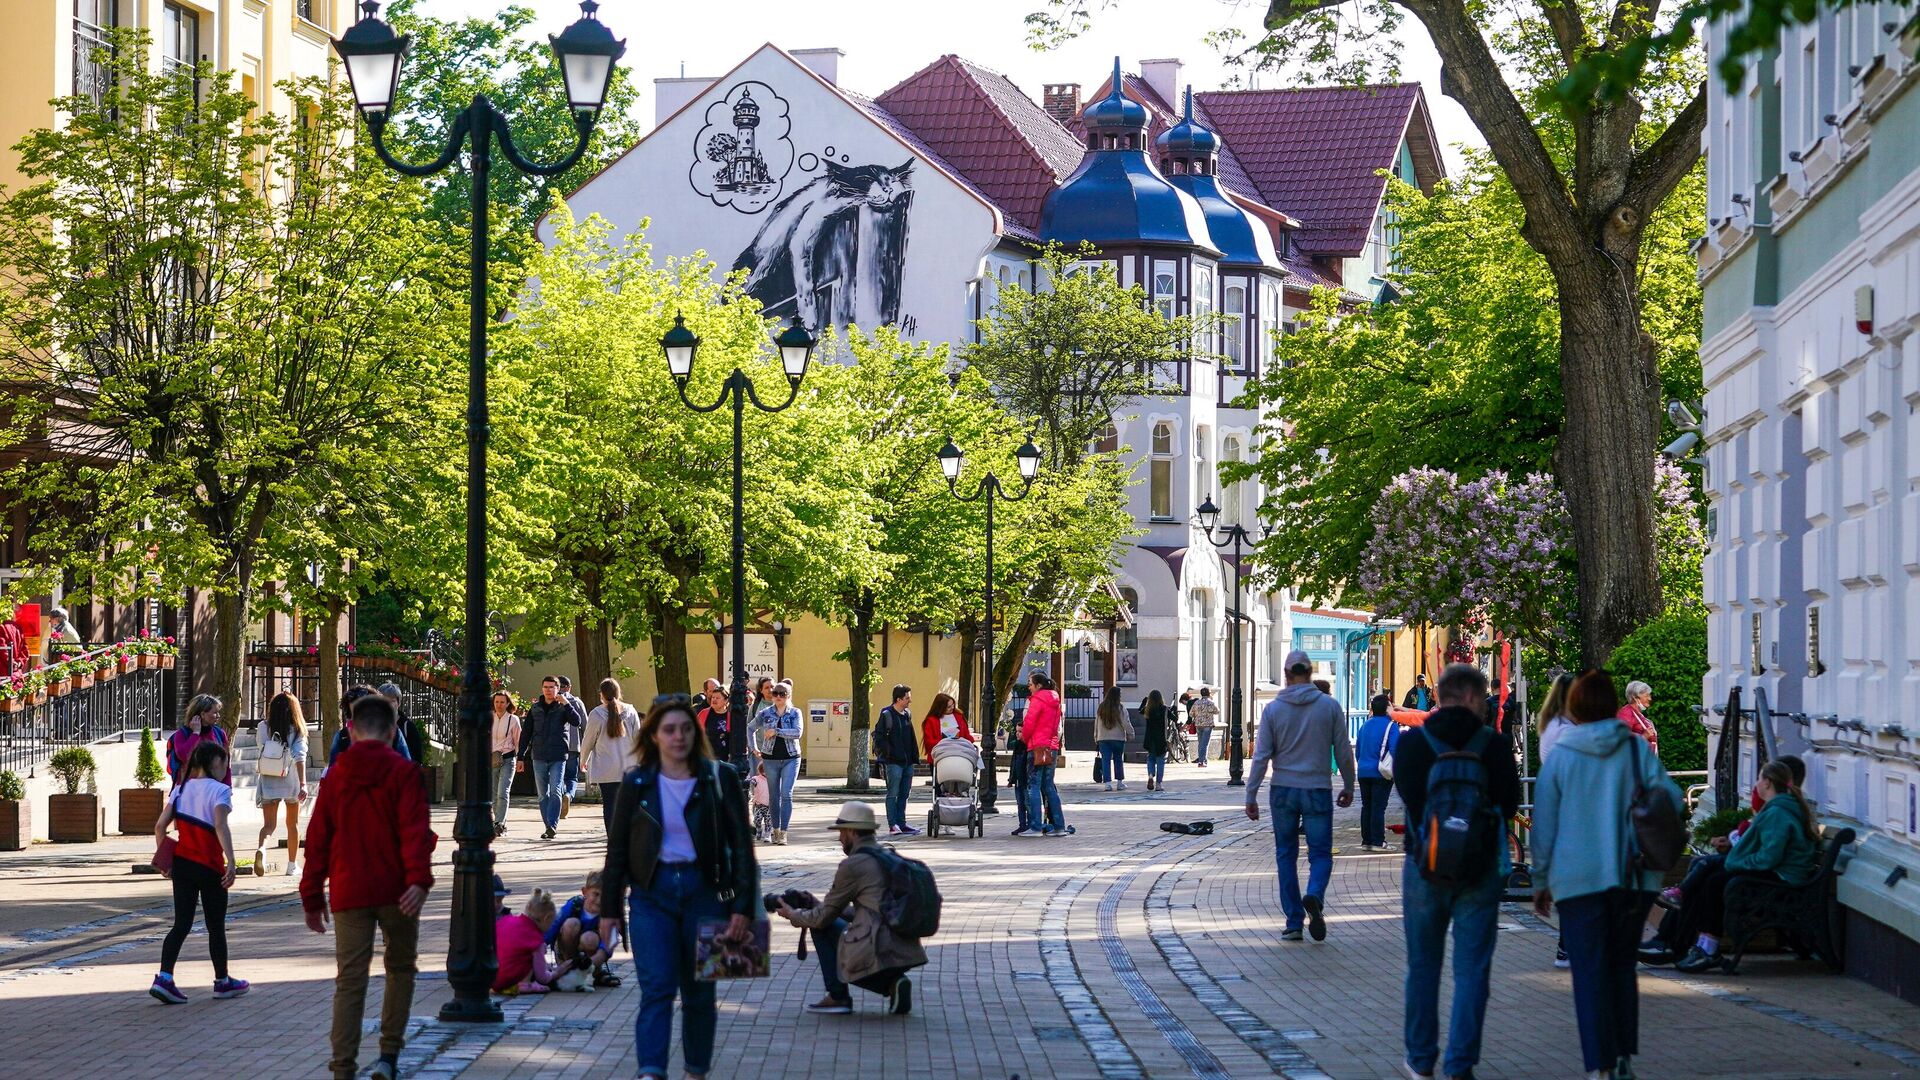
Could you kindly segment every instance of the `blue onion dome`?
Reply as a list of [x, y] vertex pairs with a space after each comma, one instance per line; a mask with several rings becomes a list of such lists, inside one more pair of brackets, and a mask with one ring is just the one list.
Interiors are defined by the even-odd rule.
[[1184, 92], [1184, 116], [1157, 138], [1156, 146], [1161, 155], [1163, 171], [1168, 160], [1177, 159], [1188, 161], [1211, 158], [1219, 153], [1220, 139], [1216, 134], [1195, 120], [1193, 113], [1193, 91], [1189, 85]]
[[1087, 106], [1082, 112], [1082, 121], [1088, 133], [1091, 147], [1098, 149], [1107, 144], [1099, 136], [1136, 135], [1135, 145], [1139, 145], [1149, 127], [1150, 117], [1146, 107], [1126, 97], [1123, 91], [1123, 79], [1120, 61], [1116, 56], [1114, 63], [1109, 96]]
[[1200, 209], [1213, 244], [1222, 253], [1221, 266], [1282, 272], [1270, 230], [1265, 224], [1232, 200], [1220, 185], [1217, 173], [1217, 155], [1223, 144], [1217, 135], [1194, 119], [1192, 90], [1186, 90], [1184, 118], [1159, 137], [1157, 144], [1168, 182], [1193, 200]]
[[1148, 116], [1145, 107], [1124, 97], [1119, 61], [1116, 57], [1112, 93], [1087, 108], [1082, 115], [1088, 131], [1088, 147], [1078, 168], [1047, 196], [1041, 211], [1040, 232], [1044, 240], [1074, 247], [1084, 242], [1102, 250], [1145, 246], [1183, 248], [1210, 257], [1219, 255], [1199, 203], [1160, 172], [1145, 150]]

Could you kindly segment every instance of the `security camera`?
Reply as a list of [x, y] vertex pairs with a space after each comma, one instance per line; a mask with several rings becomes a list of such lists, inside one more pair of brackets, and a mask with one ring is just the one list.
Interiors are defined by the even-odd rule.
[[1680, 458], [1693, 448], [1701, 440], [1697, 432], [1688, 431], [1682, 434], [1662, 449], [1662, 454], [1670, 458]]
[[1700, 422], [1698, 418], [1687, 406], [1684, 402], [1677, 400], [1672, 400], [1667, 407], [1667, 414], [1670, 421], [1677, 428], [1685, 429], [1698, 427]]

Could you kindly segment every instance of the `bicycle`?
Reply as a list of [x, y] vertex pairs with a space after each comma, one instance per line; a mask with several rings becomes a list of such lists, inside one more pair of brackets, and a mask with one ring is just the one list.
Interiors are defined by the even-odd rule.
[[1190, 763], [1192, 759], [1191, 744], [1183, 723], [1169, 720], [1168, 725], [1168, 736], [1167, 743], [1169, 760], [1176, 763]]

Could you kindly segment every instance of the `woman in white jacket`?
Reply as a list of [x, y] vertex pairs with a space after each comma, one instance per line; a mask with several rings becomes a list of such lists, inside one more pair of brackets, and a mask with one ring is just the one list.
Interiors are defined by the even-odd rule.
[[588, 781], [599, 785], [604, 823], [610, 828], [615, 799], [626, 772], [639, 763], [639, 717], [635, 709], [622, 701], [620, 684], [612, 678], [602, 680], [599, 689], [601, 703], [590, 712], [581, 741], [583, 769]]

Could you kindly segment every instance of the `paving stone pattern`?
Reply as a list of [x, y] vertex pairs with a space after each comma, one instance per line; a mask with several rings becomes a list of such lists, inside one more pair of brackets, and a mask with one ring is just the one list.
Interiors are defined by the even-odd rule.
[[[1107, 793], [1087, 784], [1079, 761], [1062, 791], [1075, 837], [1011, 839], [1012, 814], [991, 817], [986, 838], [909, 839], [898, 846], [936, 869], [946, 901], [943, 925], [916, 980], [913, 1016], [885, 1016], [880, 999], [858, 991], [854, 1016], [808, 1016], [801, 1006], [822, 993], [815, 957], [794, 958], [798, 932], [776, 921], [773, 977], [723, 985], [715, 1077], [1058, 1078], [1062, 1080], [1392, 1077], [1399, 1057], [1404, 947], [1398, 920], [1400, 856], [1359, 852], [1356, 809], [1339, 813], [1327, 943], [1283, 943], [1269, 826], [1246, 821], [1222, 771], [1174, 765], [1171, 791]], [[290, 877], [240, 878], [229, 929], [234, 971], [257, 987], [241, 1000], [212, 1002], [204, 936], [190, 939], [177, 974], [192, 1003], [169, 1009], [144, 996], [172, 910], [168, 882], [127, 872], [150, 853], [151, 842], [134, 838], [0, 856], [0, 1067], [8, 1077], [324, 1076], [332, 975], [332, 947], [302, 925]], [[1920, 1009], [1791, 957], [1752, 957], [1736, 979], [1652, 974], [1643, 979], [1643, 1077], [1920, 1077]], [[628, 963], [620, 989], [507, 999], [500, 1025], [441, 1024], [450, 842], [442, 839], [439, 887], [424, 913], [422, 969], [401, 1073], [436, 1080], [632, 1077], [636, 988]], [[1574, 1077], [1580, 1064], [1567, 973], [1552, 968], [1553, 928], [1513, 905], [1503, 911], [1481, 1078]], [[604, 851], [597, 807], [568, 819], [557, 842], [539, 842], [534, 808], [516, 806], [499, 863], [519, 902], [535, 884], [569, 896]], [[761, 848], [766, 891], [797, 885], [824, 893], [840, 854], [826, 825], [842, 797], [803, 781], [790, 846]], [[371, 1062], [382, 981], [375, 963], [362, 1060]], [[1212, 837], [1160, 833], [1161, 820], [1215, 819]], [[435, 815], [443, 839], [451, 833], [450, 808]]]

